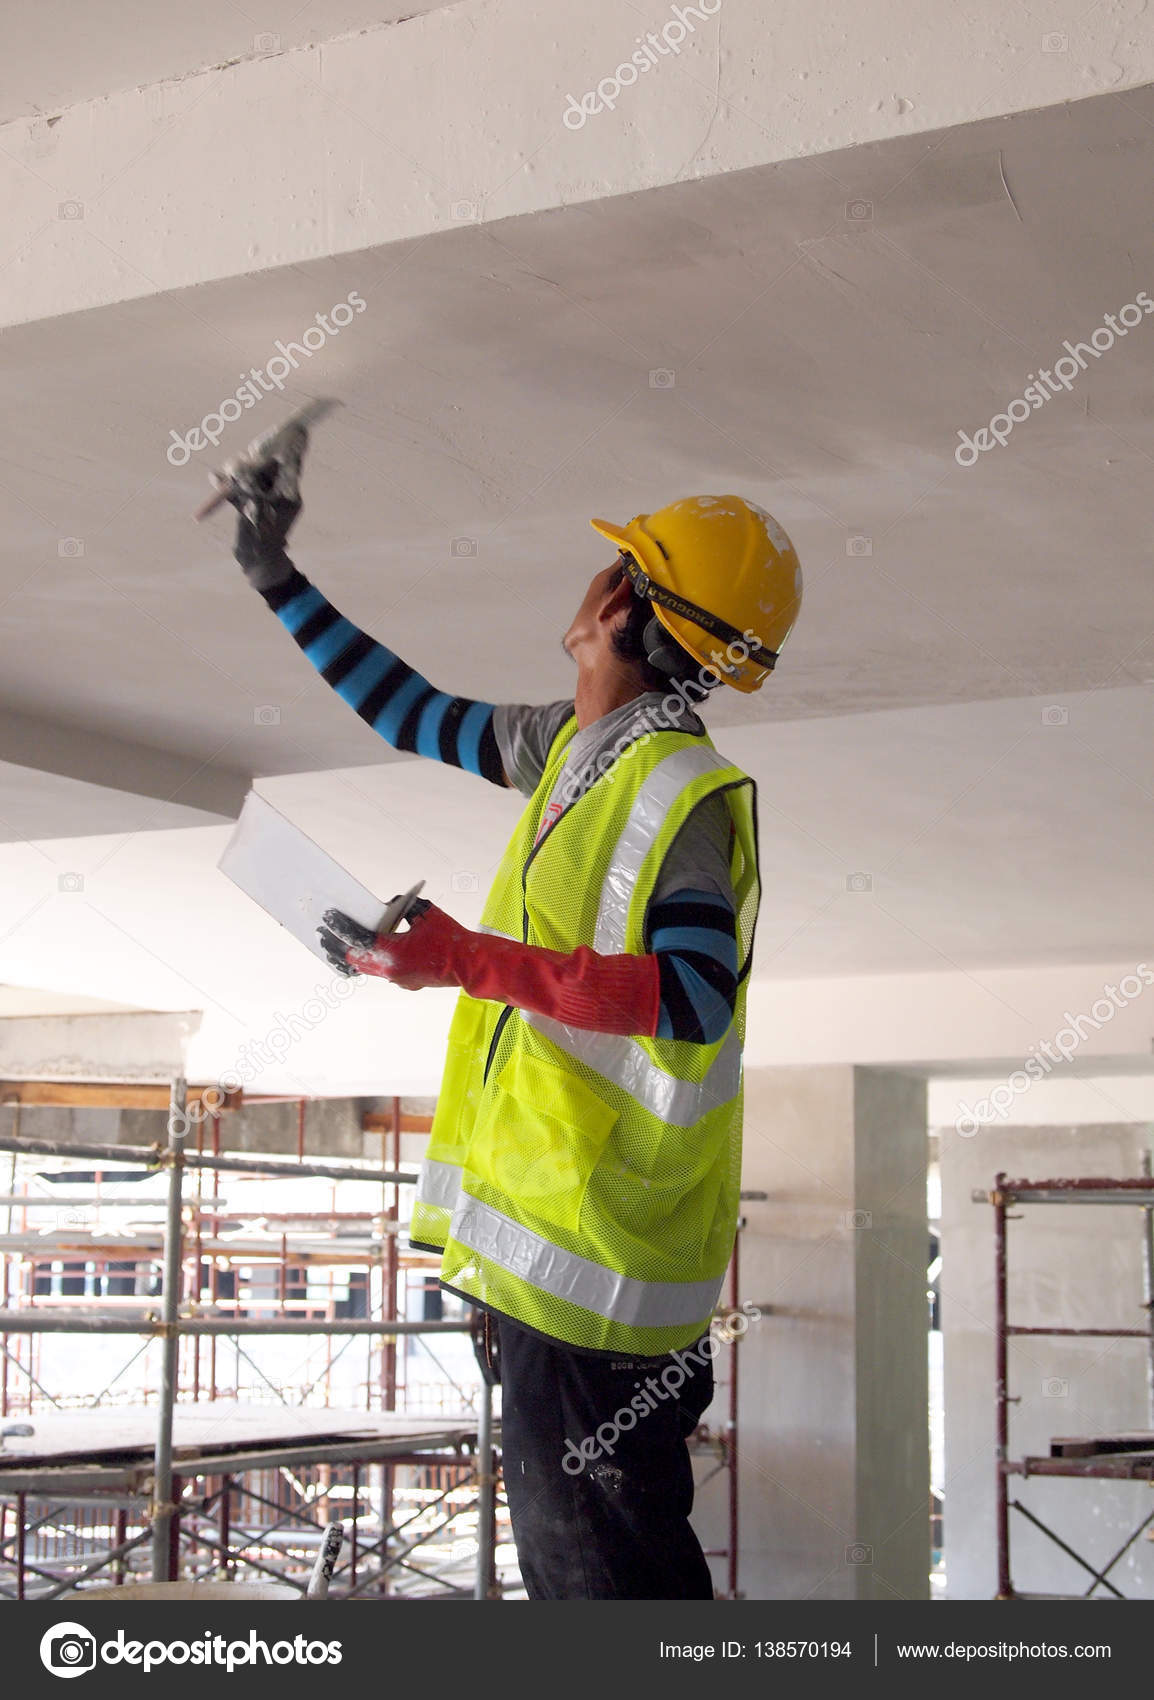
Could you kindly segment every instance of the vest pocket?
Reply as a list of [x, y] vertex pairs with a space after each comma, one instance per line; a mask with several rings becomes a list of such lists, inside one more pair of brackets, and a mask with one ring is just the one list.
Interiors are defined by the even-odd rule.
[[508, 1195], [513, 1203], [535, 1216], [576, 1233], [587, 1185], [618, 1118], [617, 1112], [570, 1070], [516, 1050], [500, 1071], [489, 1108], [471, 1143], [466, 1160], [466, 1183], [470, 1174]]
[[458, 1000], [449, 1032], [446, 1059], [427, 1154], [439, 1160], [461, 1164], [467, 1148], [482, 1086], [482, 1067], [497, 1015], [491, 1002], [471, 999], [463, 993]]

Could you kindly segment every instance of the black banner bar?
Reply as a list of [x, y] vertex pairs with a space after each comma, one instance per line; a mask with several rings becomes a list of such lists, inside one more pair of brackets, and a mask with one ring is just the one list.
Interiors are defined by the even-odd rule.
[[270, 1603], [87, 1603], [78, 1598], [49, 1605], [25, 1604], [2, 1614], [6, 1682], [11, 1693], [52, 1694], [56, 1678], [136, 1693], [151, 1688], [168, 1700], [220, 1688], [220, 1694], [314, 1695], [337, 1684], [353, 1693], [376, 1693], [391, 1680], [427, 1692], [452, 1680], [472, 1694], [479, 1672], [505, 1688], [516, 1677], [516, 1692], [557, 1697], [583, 1691], [596, 1700], [631, 1692], [665, 1694], [745, 1695], [787, 1692], [850, 1690], [875, 1676], [892, 1692], [934, 1683], [935, 1675], [961, 1669], [987, 1693], [1009, 1693], [1024, 1673], [1066, 1673], [1113, 1685], [1147, 1661], [1150, 1619], [1103, 1602], [1042, 1601], [927, 1603], [781, 1601], [481, 1603], [459, 1600]]

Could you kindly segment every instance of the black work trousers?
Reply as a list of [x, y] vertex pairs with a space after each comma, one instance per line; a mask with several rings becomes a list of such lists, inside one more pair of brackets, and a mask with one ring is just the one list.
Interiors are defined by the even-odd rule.
[[530, 1599], [713, 1599], [709, 1567], [689, 1522], [695, 1484], [686, 1442], [713, 1396], [711, 1356], [692, 1347], [664, 1358], [617, 1359], [591, 1356], [518, 1327], [505, 1317], [487, 1319], [498, 1340], [504, 1478], [521, 1572]]

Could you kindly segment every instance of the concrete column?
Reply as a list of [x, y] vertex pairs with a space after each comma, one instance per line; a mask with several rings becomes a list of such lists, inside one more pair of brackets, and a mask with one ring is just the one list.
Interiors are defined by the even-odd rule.
[[[971, 1199], [972, 1190], [991, 1187], [998, 1171], [1019, 1179], [1039, 1180], [1059, 1176], [1137, 1176], [1150, 1131], [1146, 1125], [1021, 1126], [994, 1124], [963, 1140], [950, 1128], [941, 1134], [942, 1216], [942, 1315], [945, 1386], [945, 1556], [949, 1599], [990, 1598], [995, 1594], [994, 1238], [992, 1209]], [[1018, 1325], [1142, 1328], [1141, 1211], [1123, 1206], [1034, 1205], [1008, 1224], [1009, 1319]], [[1149, 1429], [1145, 1345], [1141, 1340], [1028, 1338], [1010, 1344], [1010, 1393], [1021, 1401], [1010, 1410], [1010, 1456], [1048, 1455], [1052, 1437]], [[1085, 1557], [1105, 1563], [1150, 1508], [1150, 1491], [1140, 1484], [1034, 1478], [1013, 1483], [1013, 1495]], [[1011, 1513], [1012, 1576], [1018, 1591], [1080, 1595], [1091, 1578], [1019, 1514]], [[1148, 1598], [1154, 1589], [1154, 1546], [1141, 1540], [1110, 1577], [1125, 1594]]]
[[[925, 1083], [918, 1078], [887, 1070], [832, 1066], [752, 1069], [747, 1076], [743, 1187], [767, 1191], [768, 1201], [746, 1203], [741, 1248], [741, 1296], [767, 1308], [762, 1320], [751, 1325], [740, 1345], [739, 1453], [741, 1480], [740, 1588], [753, 1598], [925, 1598], [928, 1592], [927, 1252]], [[712, 1484], [701, 1510], [706, 1544], [721, 1544], [720, 1495]]]

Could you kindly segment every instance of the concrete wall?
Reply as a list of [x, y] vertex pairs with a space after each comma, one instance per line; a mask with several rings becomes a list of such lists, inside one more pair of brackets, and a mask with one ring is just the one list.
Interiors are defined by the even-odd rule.
[[[740, 1589], [753, 1598], [920, 1598], [928, 1589], [928, 1441], [926, 1367], [925, 1082], [890, 1071], [828, 1067], [749, 1071], [743, 1187], [767, 1191], [766, 1202], [747, 1202], [741, 1244], [741, 1295], [767, 1310], [740, 1343], [739, 1459], [741, 1476]], [[707, 1545], [724, 1542], [721, 1478], [703, 1494], [699, 1522]]]
[[[221, 1141], [223, 1151], [292, 1156], [297, 1155], [299, 1118], [297, 1102], [253, 1104], [221, 1118]], [[314, 1158], [361, 1158], [367, 1147], [361, 1128], [361, 1103], [360, 1099], [315, 1099], [306, 1105], [304, 1146], [307, 1156]], [[122, 1113], [120, 1138], [126, 1143], [145, 1142], [164, 1137], [165, 1115], [132, 1111]], [[373, 1158], [379, 1154], [370, 1148]]]
[[0, 1081], [127, 1082], [164, 1084], [185, 1067], [187, 1045], [200, 1026], [201, 1012], [193, 1010], [180, 1013], [148, 1012], [11, 1017], [0, 1020]]
[[[20, 1131], [25, 1137], [145, 1146], [166, 1142], [167, 1111], [25, 1107], [20, 1111]], [[379, 1136], [365, 1136], [360, 1129], [364, 1103], [356, 1098], [315, 1100], [306, 1105], [305, 1150], [309, 1158], [381, 1160]], [[296, 1102], [250, 1105], [221, 1117], [221, 1148], [226, 1152], [296, 1156], [298, 1145], [298, 1110]]]
[[[1094, 1175], [1135, 1176], [1150, 1132], [1146, 1126], [987, 1127], [970, 1140], [946, 1131], [941, 1138], [942, 1210], [942, 1312], [945, 1382], [945, 1552], [949, 1599], [989, 1598], [996, 1588], [994, 1505], [994, 1249], [992, 1209], [971, 1201], [972, 1188], [990, 1188], [998, 1171], [1024, 1179]], [[1035, 1326], [1142, 1327], [1140, 1212], [1126, 1207], [1030, 1206], [1009, 1227], [1009, 1320]], [[1010, 1456], [1047, 1455], [1052, 1436], [1149, 1428], [1143, 1342], [1102, 1340], [1032, 1339], [1011, 1345], [1010, 1391], [1022, 1401], [1011, 1409]], [[1150, 1490], [1134, 1484], [1031, 1479], [1013, 1484], [1012, 1493], [1087, 1558], [1106, 1561], [1150, 1508]], [[1080, 1594], [1090, 1578], [1016, 1512], [1011, 1521], [1012, 1576], [1018, 1590]], [[1142, 1540], [1111, 1577], [1124, 1593], [1142, 1598], [1154, 1595], [1154, 1547]]]

